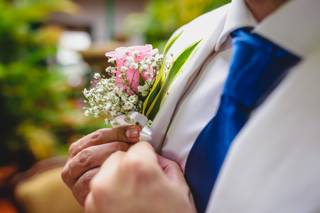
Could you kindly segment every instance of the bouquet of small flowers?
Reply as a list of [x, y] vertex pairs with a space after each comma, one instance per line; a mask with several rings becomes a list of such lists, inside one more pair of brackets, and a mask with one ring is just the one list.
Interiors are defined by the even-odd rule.
[[112, 65], [107, 68], [105, 73], [95, 73], [91, 88], [89, 89], [84, 89], [83, 93], [86, 99], [85, 115], [99, 117], [103, 116], [108, 124], [115, 126], [138, 123], [144, 127], [148, 122], [148, 120], [142, 113], [142, 106], [152, 87], [158, 74], [163, 62], [163, 56], [157, 49], [153, 49], [152, 45], [145, 45], [141, 46], [124, 47], [118, 48], [114, 51], [106, 53], [107, 61]]

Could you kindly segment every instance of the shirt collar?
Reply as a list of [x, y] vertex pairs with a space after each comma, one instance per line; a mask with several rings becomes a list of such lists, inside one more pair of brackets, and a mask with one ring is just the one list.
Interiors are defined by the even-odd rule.
[[217, 41], [215, 48], [216, 51], [218, 51], [222, 45], [227, 39], [229, 37], [230, 33], [236, 29], [244, 27], [253, 27], [257, 25], [257, 22], [247, 7], [244, 1], [245, 0], [233, 0], [230, 4], [229, 8], [228, 8], [226, 20], [224, 27]]
[[295, 54], [303, 58], [312, 52], [319, 47], [320, 37], [320, 14], [319, 16], [320, 0], [291, 0], [268, 17], [259, 24], [253, 31]]
[[319, 47], [320, 39], [320, 17], [319, 12], [320, 4], [320, 0], [289, 0], [287, 3], [258, 24], [243, 0], [233, 0], [227, 12], [226, 22], [222, 32], [219, 37], [214, 50], [218, 51], [222, 45], [227, 39], [232, 31], [238, 28], [245, 27], [254, 27], [254, 32], [260, 35], [293, 53], [303, 58]]

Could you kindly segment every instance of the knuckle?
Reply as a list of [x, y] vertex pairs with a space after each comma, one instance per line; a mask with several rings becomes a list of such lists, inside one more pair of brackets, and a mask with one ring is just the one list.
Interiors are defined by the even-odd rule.
[[89, 148], [83, 150], [79, 153], [78, 154], [76, 158], [76, 164], [84, 166], [89, 166], [91, 162], [92, 156], [93, 158], [93, 153], [91, 149]]
[[74, 195], [77, 199], [79, 203], [83, 205], [85, 200], [87, 196], [90, 191], [90, 183], [95, 174], [96, 174], [97, 170], [90, 170], [82, 175], [77, 181], [72, 188], [72, 191]]
[[93, 175], [87, 172], [88, 173], [83, 174], [79, 180], [79, 187], [82, 188], [88, 188], [91, 180], [92, 180], [93, 176]]
[[74, 184], [73, 179], [72, 172], [69, 166], [68, 167], [64, 167], [60, 175], [63, 182], [70, 188], [72, 188]]
[[77, 142], [75, 142], [71, 144], [68, 151], [71, 156], [76, 150], [77, 146]]
[[66, 166], [62, 169], [61, 176], [62, 180], [66, 183], [67, 183], [67, 181], [69, 178], [69, 171], [67, 166]]
[[77, 154], [82, 148], [83, 141], [85, 141], [86, 137], [82, 137], [82, 138], [72, 143], [69, 147], [68, 151], [70, 156], [73, 156]]
[[178, 163], [177, 163], [173, 161], [169, 163], [171, 164], [170, 165], [173, 169], [178, 170], [182, 170]]
[[83, 205], [83, 204], [88, 193], [89, 193], [89, 189], [79, 184], [77, 184], [72, 190], [72, 192], [74, 196], [81, 205]]
[[102, 141], [103, 139], [104, 132], [107, 130], [101, 129], [100, 129], [96, 131], [91, 135], [90, 139], [91, 141], [96, 143]]

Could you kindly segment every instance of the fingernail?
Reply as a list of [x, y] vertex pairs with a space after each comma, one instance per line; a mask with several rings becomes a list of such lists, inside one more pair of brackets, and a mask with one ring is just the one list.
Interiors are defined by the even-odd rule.
[[139, 137], [139, 129], [136, 127], [129, 127], [128, 129], [127, 127], [126, 134], [127, 138], [135, 138]]

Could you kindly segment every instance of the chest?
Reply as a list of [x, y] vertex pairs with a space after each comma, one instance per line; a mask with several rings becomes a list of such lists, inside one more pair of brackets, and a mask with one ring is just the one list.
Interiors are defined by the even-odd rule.
[[211, 57], [207, 60], [196, 78], [188, 89], [179, 103], [175, 112], [169, 129], [164, 140], [162, 148], [162, 155], [178, 162], [184, 168], [188, 155], [193, 145], [201, 131], [210, 120], [214, 116], [219, 105], [220, 97], [226, 77], [228, 73], [231, 54], [231, 49], [227, 49]]

